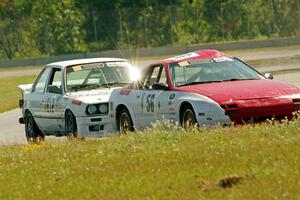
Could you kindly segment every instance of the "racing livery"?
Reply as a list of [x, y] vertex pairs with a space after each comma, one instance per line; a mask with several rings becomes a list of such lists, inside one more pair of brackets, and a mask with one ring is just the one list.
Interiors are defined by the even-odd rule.
[[106, 132], [115, 130], [111, 121], [111, 106], [109, 102], [111, 92], [115, 88], [122, 87], [131, 84], [134, 79], [138, 78], [139, 73], [133, 65], [127, 60], [114, 58], [94, 58], [92, 59], [86, 59], [65, 61], [48, 64], [42, 70], [33, 84], [19, 85], [22, 94], [22, 98], [19, 103], [22, 110], [23, 116], [19, 121], [25, 124], [25, 128], [26, 136], [29, 142], [36, 142], [44, 139], [44, 135], [49, 135], [77, 137], [79, 133], [81, 137], [91, 136], [100, 136]]
[[167, 59], [150, 65], [143, 72], [140, 81], [126, 88], [115, 89], [111, 95], [110, 100], [114, 114], [113, 118], [115, 126], [122, 132], [131, 131], [135, 128], [140, 129], [150, 126], [152, 122], [163, 119], [181, 123], [183, 126], [196, 124], [201, 125], [233, 124], [249, 122], [256, 122], [263, 121], [269, 118], [277, 118], [292, 117], [292, 113], [300, 109], [300, 89], [294, 86], [273, 80], [271, 74], [262, 75], [248, 65], [237, 58], [229, 57], [224, 53], [214, 50], [202, 50]]

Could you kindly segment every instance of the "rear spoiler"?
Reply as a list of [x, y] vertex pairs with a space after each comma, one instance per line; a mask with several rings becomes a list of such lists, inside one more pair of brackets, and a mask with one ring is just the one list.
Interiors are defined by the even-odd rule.
[[32, 86], [32, 84], [21, 84], [23, 85], [18, 85], [18, 87], [22, 93], [25, 92], [29, 92], [31, 90]]

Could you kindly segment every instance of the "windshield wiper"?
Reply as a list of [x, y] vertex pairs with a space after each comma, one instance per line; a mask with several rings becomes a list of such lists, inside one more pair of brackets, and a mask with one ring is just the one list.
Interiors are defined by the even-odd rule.
[[191, 85], [199, 84], [214, 83], [219, 82], [223, 82], [219, 80], [215, 80], [217, 81], [197, 81], [189, 83], [187, 83], [180, 86], [184, 86]]
[[248, 80], [259, 80], [256, 78], [251, 78], [245, 79], [231, 78], [233, 79], [227, 79], [222, 81], [224, 82], [237, 81]]
[[75, 92], [79, 90], [88, 89], [94, 89], [100, 87], [110, 88], [110, 86], [106, 84], [87, 84], [83, 85], [79, 85], [73, 86], [69, 89], [72, 91], [76, 91]]
[[124, 82], [114, 82], [112, 83], [108, 83], [106, 84], [111, 86], [112, 85], [128, 85], [132, 83]]

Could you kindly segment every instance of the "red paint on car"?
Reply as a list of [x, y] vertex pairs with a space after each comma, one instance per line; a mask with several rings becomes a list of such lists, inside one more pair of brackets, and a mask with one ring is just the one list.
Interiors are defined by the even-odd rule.
[[180, 56], [167, 59], [154, 65], [160, 64], [164, 65], [167, 76], [167, 81], [170, 91], [179, 91], [200, 94], [208, 97], [215, 101], [224, 109], [226, 114], [230, 117], [233, 122], [240, 123], [253, 119], [256, 121], [261, 121], [271, 117], [278, 118], [291, 117], [293, 112], [300, 109], [300, 100], [296, 102], [291, 98], [286, 97], [290, 95], [300, 95], [300, 89], [292, 85], [273, 80], [263, 78], [256, 80], [246, 80], [222, 82], [197, 84], [175, 87], [172, 82], [168, 66], [170, 63], [198, 59], [208, 59], [222, 57], [227, 55], [216, 50], [199, 50], [201, 51], [196, 51], [189, 55], [187, 53], [188, 58], [181, 58]]

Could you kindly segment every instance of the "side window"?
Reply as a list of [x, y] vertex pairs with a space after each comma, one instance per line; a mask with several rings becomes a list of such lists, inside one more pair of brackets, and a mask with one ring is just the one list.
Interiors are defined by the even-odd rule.
[[60, 91], [62, 87], [61, 86], [62, 82], [61, 77], [61, 69], [55, 68], [53, 68], [52, 71], [49, 81], [49, 82], [47, 89], [49, 93], [49, 88], [50, 88], [49, 86], [56, 86]]
[[41, 75], [39, 75], [38, 79], [35, 83], [35, 85], [33, 89], [33, 92], [42, 93], [44, 92], [47, 80], [48, 80], [48, 77], [51, 69], [49, 68], [46, 69], [41, 72]]
[[152, 73], [149, 73], [149, 74], [146, 79], [144, 83], [145, 88], [150, 88], [154, 83], [158, 83], [167, 84], [167, 81], [165, 72], [164, 67], [160, 65], [161, 66], [157, 66], [153, 68]]

